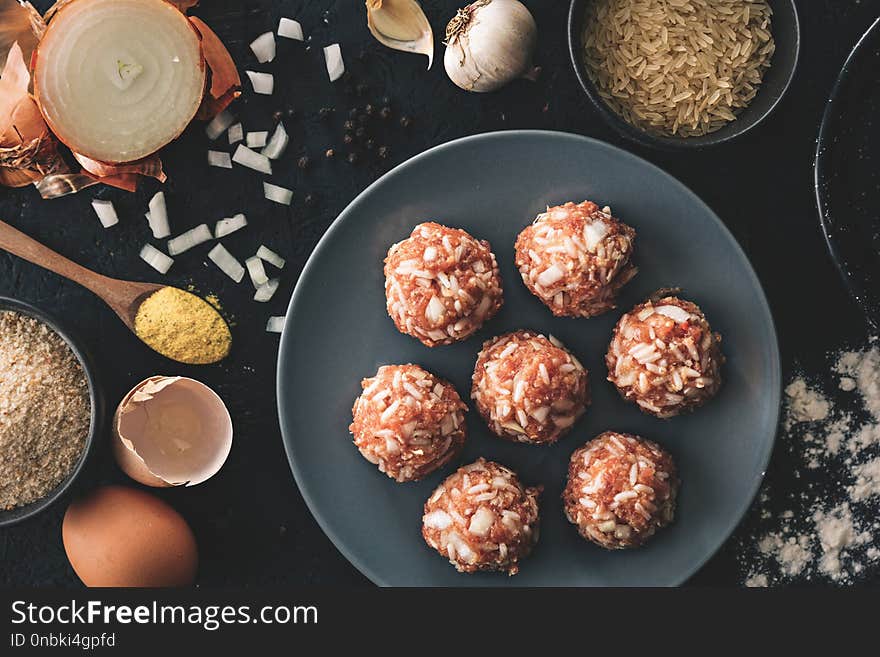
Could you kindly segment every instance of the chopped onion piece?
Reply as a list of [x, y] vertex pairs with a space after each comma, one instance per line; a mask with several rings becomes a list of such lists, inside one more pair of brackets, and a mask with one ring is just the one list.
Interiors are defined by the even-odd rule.
[[250, 48], [254, 53], [260, 63], [266, 63], [274, 60], [276, 52], [276, 44], [274, 35], [271, 31], [260, 35], [250, 44]]
[[247, 226], [247, 221], [246, 216], [242, 213], [238, 213], [232, 217], [219, 220], [216, 224], [214, 234], [215, 239], [219, 239]]
[[269, 280], [264, 268], [262, 260], [256, 256], [254, 256], [247, 259], [245, 263], [248, 273], [255, 288], [259, 289], [261, 286], [266, 284]]
[[169, 237], [171, 233], [164, 194], [164, 192], [158, 191], [149, 202], [149, 211], [148, 222], [154, 238], [159, 239], [163, 239]]
[[264, 245], [261, 245], [255, 256], [279, 269], [283, 268], [285, 264], [285, 259], [284, 259]]
[[150, 244], [146, 244], [142, 249], [139, 256], [149, 265], [161, 274], [166, 274], [174, 262], [174, 260]]
[[228, 140], [230, 145], [234, 144], [241, 141], [244, 137], [244, 132], [242, 124], [239, 122], [229, 127], [228, 132]]
[[273, 297], [279, 286], [280, 280], [276, 278], [271, 280], [257, 288], [254, 298], [254, 301], [261, 302], [268, 302]]
[[274, 131], [266, 147], [262, 149], [261, 153], [270, 159], [278, 159], [283, 154], [287, 147], [289, 142], [289, 137], [283, 124], [279, 122]]
[[266, 199], [285, 205], [290, 205], [294, 193], [290, 190], [270, 183], [264, 182], [264, 195]]
[[107, 200], [96, 199], [92, 201], [92, 205], [103, 227], [108, 228], [119, 223], [118, 215], [112, 202]]
[[302, 28], [299, 22], [288, 18], [282, 17], [279, 22], [277, 33], [279, 37], [297, 40], [300, 41], [304, 41], [304, 37]]
[[248, 148], [242, 144], [239, 144], [232, 158], [232, 161], [247, 167], [266, 174], [272, 174], [271, 162], [267, 156], [256, 152]]
[[336, 43], [323, 48], [327, 70], [330, 81], [333, 82], [341, 78], [345, 71], [344, 63], [342, 57], [340, 44]]
[[178, 255], [196, 246], [212, 239], [211, 231], [205, 223], [200, 225], [168, 241], [168, 251], [169, 255], [174, 256]]
[[208, 150], [208, 162], [210, 166], [222, 168], [232, 168], [232, 162], [229, 153], [221, 151]]
[[269, 73], [258, 72], [247, 70], [246, 73], [250, 79], [255, 93], [265, 95], [272, 95], [274, 88], [274, 76]]
[[260, 148], [266, 146], [268, 135], [268, 131], [261, 131], [259, 132], [248, 132], [246, 136], [246, 145], [250, 148]]
[[193, 25], [181, 11], [171, 11], [167, 2], [135, 0], [77, 0], [67, 3], [51, 17], [51, 28], [45, 30], [34, 58], [34, 93], [51, 132], [79, 155], [107, 164], [130, 163], [149, 156], [179, 136], [194, 118], [203, 100], [207, 73], [201, 39]]
[[266, 328], [266, 332], [278, 333], [282, 333], [282, 332], [286, 317], [284, 316], [271, 316], [268, 320]]
[[207, 125], [205, 130], [207, 135], [210, 140], [215, 140], [229, 128], [235, 122], [235, 118], [228, 110], [224, 110], [216, 115]]
[[240, 283], [244, 276], [245, 270], [239, 261], [221, 244], [216, 244], [208, 254], [208, 258], [217, 265], [219, 269], [235, 282]]

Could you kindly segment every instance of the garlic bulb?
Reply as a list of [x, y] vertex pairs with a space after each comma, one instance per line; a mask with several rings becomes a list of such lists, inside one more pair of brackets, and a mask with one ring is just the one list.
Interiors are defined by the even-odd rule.
[[537, 26], [529, 10], [517, 0], [478, 0], [472, 4], [458, 11], [447, 27], [446, 32], [444, 64], [447, 74], [456, 85], [465, 90], [477, 92], [487, 92], [497, 90], [513, 80], [521, 77], [535, 79], [539, 70], [531, 65], [537, 38]]
[[434, 46], [432, 28], [418, 2], [414, 0], [366, 0], [368, 27], [375, 38], [384, 45], [393, 49], [427, 55], [429, 60], [427, 69], [430, 69], [433, 62]]

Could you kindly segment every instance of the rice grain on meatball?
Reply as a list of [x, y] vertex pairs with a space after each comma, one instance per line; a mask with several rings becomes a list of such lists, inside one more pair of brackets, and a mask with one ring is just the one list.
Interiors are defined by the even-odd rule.
[[674, 462], [671, 456], [655, 443], [633, 435], [608, 431], [576, 450], [570, 460], [567, 483], [563, 496], [565, 514], [584, 538], [608, 549], [621, 549], [639, 546], [673, 520], [679, 483]]
[[414, 364], [381, 366], [375, 376], [362, 381], [363, 391], [353, 406], [353, 422], [350, 426], [355, 444], [366, 459], [377, 465], [380, 471], [399, 482], [418, 480], [449, 462], [461, 451], [466, 437], [465, 412], [467, 408], [452, 385]]
[[387, 309], [398, 330], [419, 340], [428, 347], [450, 344], [467, 338], [498, 312], [503, 302], [501, 278], [495, 257], [487, 241], [476, 239], [465, 231], [430, 222], [417, 225], [409, 237], [389, 248], [384, 268]]
[[554, 315], [570, 317], [592, 317], [614, 309], [618, 290], [635, 276], [637, 269], [630, 261], [636, 233], [634, 229], [611, 216], [610, 208], [599, 209], [595, 203], [585, 201], [579, 204], [569, 203], [549, 208], [519, 234], [516, 244], [516, 263], [524, 283], [531, 292], [550, 308]]
[[422, 533], [426, 543], [449, 560], [460, 572], [493, 571], [505, 571], [511, 576], [518, 572], [520, 560], [528, 556], [539, 538], [539, 516], [538, 499], [542, 487], [524, 487], [514, 472], [500, 464], [480, 458], [475, 462], [461, 468], [447, 478], [434, 492], [424, 506]]
[[548, 444], [557, 441], [576, 421], [584, 412], [590, 401], [587, 370], [558, 340], [529, 331], [520, 330], [486, 341], [478, 357], [473, 377], [472, 396], [481, 415], [495, 434], [505, 439], [536, 444]]
[[660, 418], [667, 418], [695, 409], [713, 397], [719, 390], [722, 382], [720, 368], [724, 361], [720, 348], [721, 336], [713, 332], [703, 313], [697, 305], [674, 296], [661, 294], [633, 308], [622, 316], [615, 328], [606, 357], [609, 381], [614, 384], [624, 398], [635, 403], [645, 412]]

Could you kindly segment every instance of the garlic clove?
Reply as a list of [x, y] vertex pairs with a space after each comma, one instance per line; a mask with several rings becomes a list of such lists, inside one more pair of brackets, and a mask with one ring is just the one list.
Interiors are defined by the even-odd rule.
[[370, 31], [379, 42], [392, 49], [426, 55], [429, 59], [428, 70], [432, 67], [434, 51], [433, 31], [417, 0], [366, 0], [367, 21]]
[[219, 471], [231, 450], [233, 431], [229, 413], [219, 396], [202, 383], [189, 378], [156, 376], [141, 382], [124, 397], [117, 410], [113, 422], [113, 454], [120, 468], [135, 481], [154, 487], [191, 486], [204, 482]]

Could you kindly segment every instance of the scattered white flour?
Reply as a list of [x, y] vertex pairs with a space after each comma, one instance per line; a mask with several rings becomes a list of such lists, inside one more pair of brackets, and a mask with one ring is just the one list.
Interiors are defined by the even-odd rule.
[[800, 490], [769, 494], [765, 487], [758, 501], [757, 529], [739, 542], [744, 584], [750, 588], [815, 580], [846, 584], [880, 569], [880, 473], [880, 344], [873, 338], [864, 350], [837, 353], [826, 379], [797, 377], [785, 388], [785, 414], [781, 442], [789, 448], [781, 466], [794, 468]]

